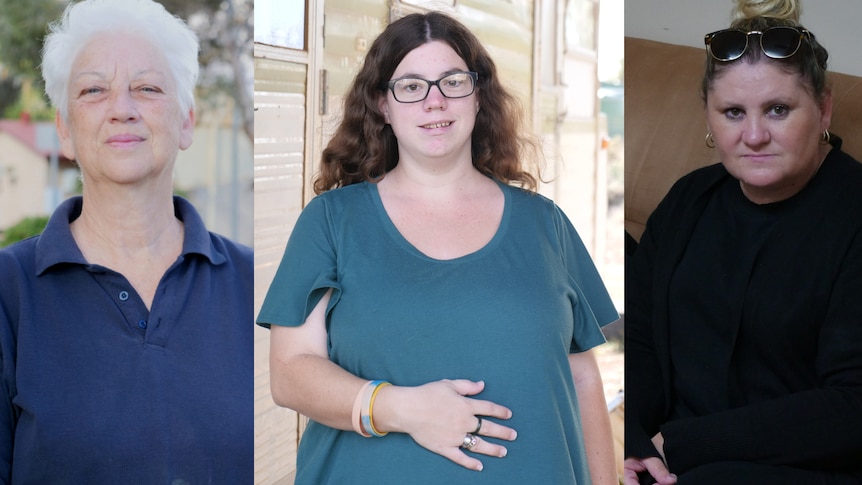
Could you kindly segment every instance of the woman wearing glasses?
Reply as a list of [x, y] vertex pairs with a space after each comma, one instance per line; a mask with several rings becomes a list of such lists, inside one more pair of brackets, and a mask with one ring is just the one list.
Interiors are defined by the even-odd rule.
[[627, 384], [626, 483], [667, 483], [859, 483], [862, 473], [862, 317], [862, 165], [841, 151], [841, 140], [829, 131], [832, 101], [826, 81], [827, 52], [798, 21], [797, 1], [740, 2], [732, 28], [706, 35], [707, 60], [702, 87], [708, 131], [706, 143], [719, 152], [722, 163], [692, 172], [676, 184], [651, 216], [632, 263], [626, 303], [626, 378]]
[[257, 321], [271, 329], [271, 387], [275, 401], [311, 417], [298, 451], [297, 484], [591, 483], [616, 483], [608, 417], [598, 370], [590, 349], [604, 341], [599, 327], [618, 318], [596, 270], [571, 224], [551, 201], [511, 184], [534, 188], [537, 180], [521, 165], [522, 156], [537, 154], [520, 130], [521, 110], [500, 84], [494, 64], [478, 40], [459, 23], [440, 13], [410, 15], [391, 24], [374, 42], [345, 100], [344, 119], [325, 152], [315, 188], [319, 194], [301, 214]]

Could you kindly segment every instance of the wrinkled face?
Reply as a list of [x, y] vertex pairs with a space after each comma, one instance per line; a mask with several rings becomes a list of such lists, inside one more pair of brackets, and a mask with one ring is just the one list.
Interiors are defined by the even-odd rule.
[[150, 180], [166, 180], [170, 183], [173, 165], [179, 150], [188, 148], [192, 141], [194, 117], [192, 112], [181, 113], [175, 84], [165, 57], [158, 49], [141, 37], [117, 32], [96, 35], [86, 44], [72, 65], [69, 81], [68, 119], [56, 118], [63, 154], [71, 159], [76, 159], [83, 173], [85, 185], [92, 183], [130, 184]]
[[739, 180], [746, 196], [755, 203], [776, 202], [790, 197], [800, 191], [815, 174], [828, 150], [828, 146], [820, 144], [821, 137], [830, 124], [832, 104], [831, 95], [826, 95], [823, 103], [818, 103], [806, 88], [800, 75], [789, 73], [772, 61], [763, 60], [754, 64], [740, 61], [727, 69], [716, 79], [707, 99], [706, 114], [708, 127], [713, 136], [723, 164], [731, 174]]
[[[470, 156], [472, 132], [478, 110], [478, 90], [469, 96], [458, 98], [445, 98], [437, 86], [432, 86], [426, 98], [422, 101], [411, 103], [397, 102], [390, 89], [380, 100], [380, 108], [397, 138], [400, 159], [428, 159]], [[434, 81], [456, 72], [468, 72], [468, 66], [449, 45], [441, 41], [434, 41], [422, 45], [409, 52], [399, 64], [390, 79], [398, 79], [410, 77]]]

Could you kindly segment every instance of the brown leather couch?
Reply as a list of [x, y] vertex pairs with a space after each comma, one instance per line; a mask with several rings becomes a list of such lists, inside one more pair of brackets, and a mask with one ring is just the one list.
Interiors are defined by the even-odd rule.
[[[669, 44], [628, 37], [625, 43], [625, 229], [636, 241], [640, 238], [648, 217], [676, 180], [696, 168], [718, 162], [717, 152], [705, 146], [706, 124], [699, 92], [705, 53], [704, 49]], [[862, 77], [830, 72], [833, 95], [833, 116], [830, 131], [844, 139], [843, 149], [862, 162]]]

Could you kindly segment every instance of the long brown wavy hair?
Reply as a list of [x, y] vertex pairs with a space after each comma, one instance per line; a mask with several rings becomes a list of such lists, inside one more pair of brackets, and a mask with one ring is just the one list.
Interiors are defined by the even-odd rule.
[[462, 24], [445, 14], [433, 12], [424, 14], [410, 14], [390, 24], [372, 44], [361, 68], [344, 99], [343, 119], [322, 155], [321, 169], [314, 181], [314, 191], [318, 194], [328, 190], [365, 181], [378, 181], [397, 165], [399, 158], [397, 142], [394, 132], [385, 121], [378, 104], [380, 96], [386, 96], [386, 85], [398, 65], [409, 52], [422, 45], [437, 40], [447, 43], [465, 62], [469, 70], [479, 73], [477, 90], [481, 95], [481, 108], [477, 115], [471, 142], [473, 164], [481, 173], [504, 183], [518, 185], [529, 190], [536, 190], [537, 177], [524, 168], [527, 160], [538, 164], [540, 153], [538, 142], [524, 130], [525, 114], [519, 101], [502, 86], [492, 59], [476, 37]]

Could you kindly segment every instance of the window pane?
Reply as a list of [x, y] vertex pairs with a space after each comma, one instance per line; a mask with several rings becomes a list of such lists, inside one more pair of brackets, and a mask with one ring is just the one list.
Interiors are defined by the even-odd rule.
[[567, 49], [579, 49], [595, 50], [595, 27], [596, 21], [594, 0], [569, 0], [567, 5], [566, 14], [566, 25], [565, 32]]
[[254, 42], [300, 50], [305, 50], [306, 6], [305, 1], [256, 0], [254, 11]]

